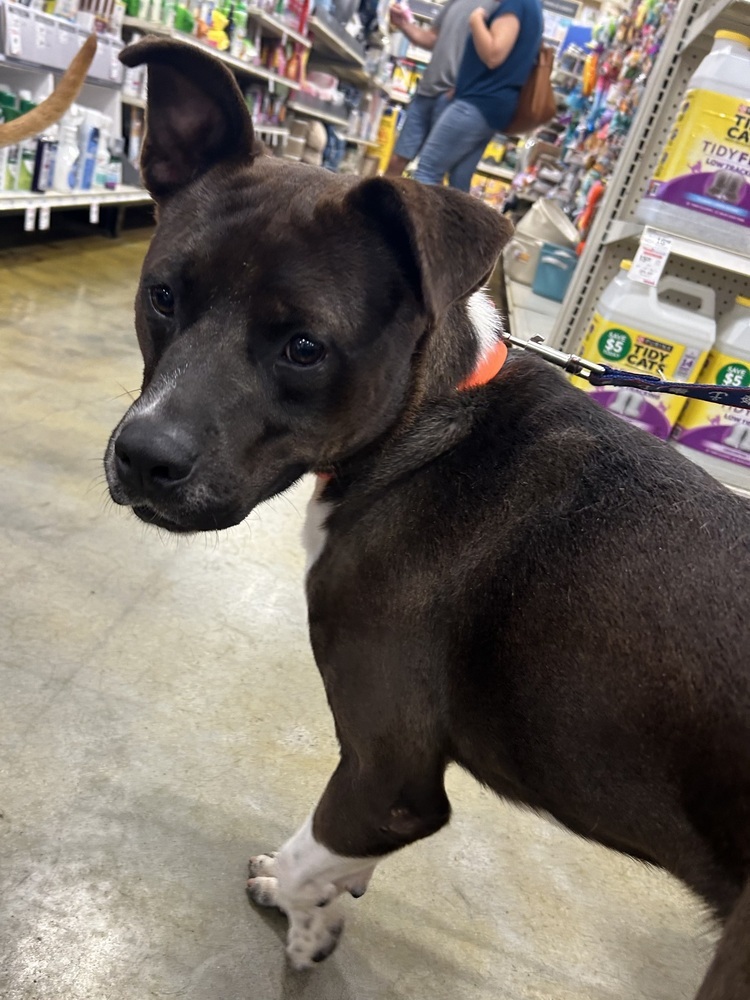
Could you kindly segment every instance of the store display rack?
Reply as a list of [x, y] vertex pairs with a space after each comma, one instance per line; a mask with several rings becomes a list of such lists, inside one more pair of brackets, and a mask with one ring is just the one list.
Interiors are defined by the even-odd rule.
[[637, 114], [620, 155], [550, 338], [554, 347], [574, 352], [579, 349], [603, 290], [618, 271], [620, 259], [634, 256], [641, 239], [655, 232], [663, 233], [671, 242], [665, 273], [710, 285], [716, 292], [718, 313], [726, 310], [737, 294], [750, 295], [750, 239], [747, 254], [734, 252], [641, 224], [635, 211], [653, 175], [692, 74], [711, 46], [714, 32], [721, 29], [747, 32], [750, 21], [750, 0], [681, 0], [652, 71]]
[[299, 83], [265, 68], [234, 57], [225, 52], [221, 52], [208, 46], [200, 39], [162, 24], [145, 21], [141, 19], [125, 16], [123, 23], [124, 27], [150, 34], [158, 35], [175, 39], [208, 51], [237, 73], [249, 76], [266, 82], [273, 93], [275, 86], [284, 87], [290, 90], [300, 90]]
[[341, 60], [364, 69], [365, 63], [365, 51], [354, 38], [346, 32], [345, 27], [321, 10], [310, 18], [309, 27], [312, 36], [314, 48], [334, 60]]
[[61, 209], [89, 209], [89, 223], [94, 224], [100, 223], [100, 209], [110, 212], [107, 228], [112, 235], [118, 234], [122, 221], [122, 214], [126, 208], [151, 203], [150, 195], [142, 188], [120, 185], [115, 191], [102, 190], [76, 191], [68, 193], [50, 192], [43, 193], [12, 191], [0, 191], [0, 213], [24, 214], [24, 231], [47, 230], [50, 226], [51, 211]]
[[[263, 33], [270, 36], [281, 38], [282, 40], [291, 39], [308, 48], [311, 44], [310, 39], [292, 28], [280, 19], [258, 8], [248, 6], [247, 10], [248, 22], [260, 25], [263, 29]], [[131, 16], [124, 16], [123, 25], [149, 34], [168, 35], [174, 30], [159, 22], [155, 22]], [[182, 38], [185, 33], [178, 32], [177, 36]], [[214, 53], [221, 55], [218, 50], [212, 49]]]
[[514, 169], [487, 162], [480, 162], [476, 168], [476, 172], [490, 177], [510, 181], [514, 178], [515, 174]]
[[344, 113], [344, 109], [329, 102], [325, 102], [306, 94], [300, 94], [287, 102], [287, 106], [290, 110], [307, 117], [311, 117], [330, 124], [344, 128], [348, 127], [348, 120]]

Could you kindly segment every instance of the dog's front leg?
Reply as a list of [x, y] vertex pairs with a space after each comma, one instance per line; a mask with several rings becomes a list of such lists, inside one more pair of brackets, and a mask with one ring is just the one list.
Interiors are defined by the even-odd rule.
[[334, 950], [343, 928], [343, 918], [340, 895], [347, 890], [357, 897], [364, 893], [376, 863], [374, 859], [348, 857], [336, 854], [317, 839], [313, 831], [313, 816], [309, 818], [276, 855], [261, 855], [251, 859], [248, 887], [252, 900], [261, 905], [278, 907], [286, 914], [289, 922], [287, 953], [293, 966], [298, 969], [305, 969], [326, 958]]
[[295, 969], [306, 969], [328, 957], [335, 948], [343, 928], [341, 894], [347, 892], [356, 897], [363, 895], [378, 861], [385, 854], [436, 831], [448, 820], [450, 808], [442, 783], [442, 772], [429, 781], [402, 780], [399, 788], [394, 785], [393, 761], [381, 774], [379, 768], [367, 777], [359, 765], [355, 769], [342, 762], [331, 779], [315, 812], [276, 854], [251, 858], [248, 888], [251, 897], [258, 905], [279, 907], [288, 917], [287, 955]]

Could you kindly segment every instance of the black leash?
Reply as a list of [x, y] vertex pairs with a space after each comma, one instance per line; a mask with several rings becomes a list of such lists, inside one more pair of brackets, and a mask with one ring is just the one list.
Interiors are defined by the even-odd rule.
[[504, 333], [503, 338], [512, 346], [531, 351], [569, 373], [587, 379], [593, 386], [608, 386], [634, 388], [650, 392], [671, 394], [744, 409], [750, 409], [750, 387], [721, 386], [712, 384], [672, 382], [650, 375], [635, 373], [589, 361], [573, 354], [567, 354], [545, 345], [541, 337], [534, 337], [527, 341]]

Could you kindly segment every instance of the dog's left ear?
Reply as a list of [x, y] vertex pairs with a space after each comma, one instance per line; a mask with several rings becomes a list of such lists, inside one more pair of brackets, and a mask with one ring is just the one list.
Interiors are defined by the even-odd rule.
[[128, 68], [146, 64], [148, 68], [147, 128], [141, 155], [141, 173], [147, 188], [157, 201], [175, 193], [219, 162], [234, 158], [252, 159], [254, 149], [252, 121], [241, 92], [231, 72], [211, 54], [187, 43], [154, 37], [148, 37], [122, 50], [120, 59]]
[[484, 284], [492, 272], [501, 250], [512, 234], [513, 227], [504, 217], [475, 198], [449, 188], [424, 185], [414, 181], [377, 178], [362, 182], [349, 192], [345, 200], [349, 208], [364, 216], [367, 224], [381, 230], [399, 259], [404, 275], [413, 287], [431, 322], [437, 319], [452, 303], [469, 295]]

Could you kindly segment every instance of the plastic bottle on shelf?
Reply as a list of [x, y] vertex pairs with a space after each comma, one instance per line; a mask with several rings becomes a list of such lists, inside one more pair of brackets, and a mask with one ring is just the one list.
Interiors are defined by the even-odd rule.
[[[37, 152], [37, 139], [33, 137], [19, 142], [16, 182], [16, 190], [31, 191], [34, 173], [34, 168]], [[19, 93], [19, 114], [23, 115], [34, 109], [36, 105], [31, 99], [30, 91], [22, 90]]]
[[32, 189], [40, 193], [49, 190], [53, 185], [54, 166], [58, 145], [59, 127], [55, 124], [39, 137], [35, 162]]
[[94, 189], [103, 189], [106, 185], [110, 159], [109, 149], [113, 126], [112, 118], [102, 114], [96, 158], [93, 183]]
[[248, 13], [246, 3], [242, 0], [237, 0], [234, 6], [233, 15], [234, 30], [230, 44], [230, 54], [235, 58], [242, 59], [244, 55], [247, 32]]
[[717, 31], [711, 51], [703, 59], [689, 81], [686, 94], [656, 170], [637, 211], [640, 220], [699, 241], [746, 253], [750, 234], [750, 37], [730, 31]]
[[[664, 276], [655, 288], [629, 278], [631, 261], [623, 259], [618, 273], [603, 292], [580, 353], [588, 360], [644, 374], [659, 375], [670, 381], [695, 382], [716, 337], [714, 289], [677, 277]], [[595, 387], [585, 380], [573, 376], [573, 383], [588, 392], [608, 410], [662, 439], [668, 438], [685, 404], [685, 398], [673, 395], [662, 395], [624, 387]]]
[[[691, 399], [687, 404], [673, 433], [677, 449], [700, 465], [727, 485], [750, 489], [750, 410]], [[719, 320], [717, 340], [699, 377], [699, 381], [709, 384], [746, 387], [750, 397], [750, 298], [738, 296], [732, 310]]]
[[122, 183], [122, 175], [123, 177], [122, 165], [124, 142], [123, 138], [118, 138], [113, 141], [105, 185], [107, 190], [116, 191]]
[[53, 180], [52, 187], [55, 191], [67, 193], [75, 189], [78, 173], [77, 168], [80, 152], [78, 142], [78, 132], [82, 117], [80, 110], [76, 105], [72, 105], [60, 122], [58, 144], [53, 173]]

